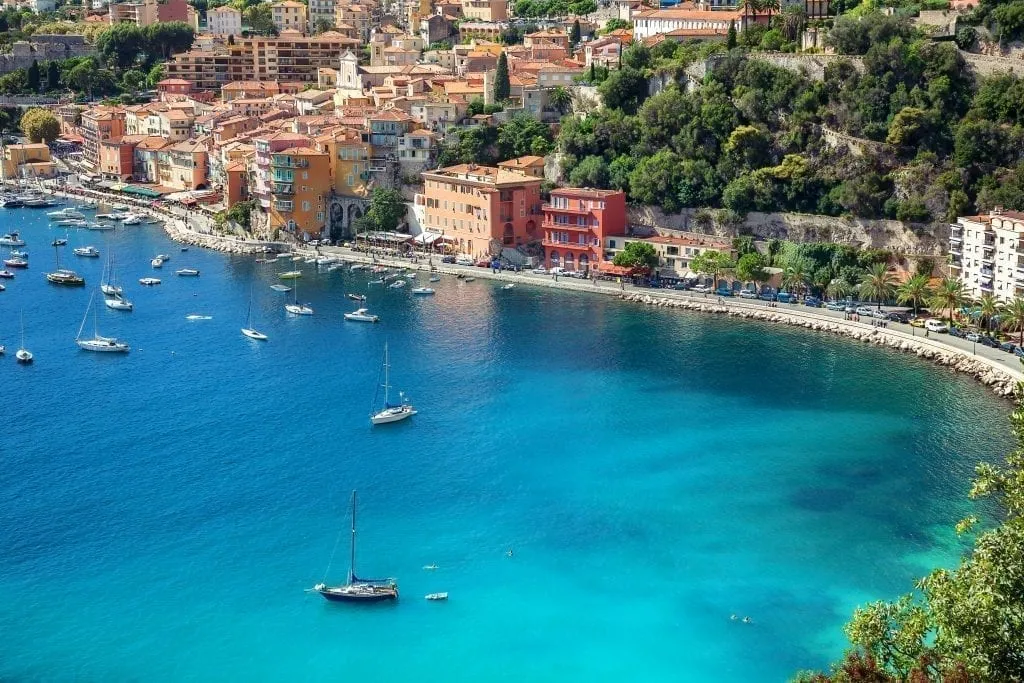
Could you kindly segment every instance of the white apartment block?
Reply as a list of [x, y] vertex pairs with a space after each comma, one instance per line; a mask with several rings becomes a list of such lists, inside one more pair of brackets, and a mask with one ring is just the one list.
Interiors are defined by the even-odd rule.
[[309, 20], [309, 30], [311, 35], [316, 32], [316, 27], [318, 23], [325, 22], [331, 26], [335, 26], [335, 0], [309, 0], [308, 8]]
[[975, 300], [985, 294], [993, 294], [998, 300], [1006, 302], [1019, 295], [1024, 295], [1024, 213], [1005, 211], [998, 207], [985, 216], [958, 217], [957, 223], [951, 225], [950, 249], [951, 259], [951, 273], [963, 283], [965, 293]]
[[240, 11], [230, 6], [221, 6], [207, 11], [207, 29], [209, 33], [216, 35], [241, 35], [242, 29], [242, 15]]

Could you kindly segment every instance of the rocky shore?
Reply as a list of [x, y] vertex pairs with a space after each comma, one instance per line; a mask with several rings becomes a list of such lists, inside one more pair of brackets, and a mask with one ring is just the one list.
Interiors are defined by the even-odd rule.
[[153, 212], [164, 220], [163, 227], [168, 236], [176, 242], [192, 245], [231, 254], [262, 255], [269, 249], [277, 251], [284, 246], [255, 240], [247, 240], [231, 236], [223, 236], [203, 233], [192, 230], [187, 227], [183, 218], [169, 214]]
[[855, 340], [915, 355], [956, 372], [967, 374], [991, 389], [998, 395], [1011, 398], [1018, 389], [1018, 381], [1012, 376], [993, 367], [986, 362], [921, 338], [908, 339], [904, 334], [889, 330], [845, 321], [813, 320], [804, 315], [792, 315], [781, 309], [757, 310], [746, 310], [723, 304], [658, 297], [640, 293], [619, 295], [620, 299], [649, 306], [721, 314], [745, 319], [784, 324], [800, 327], [810, 330], [842, 335]]

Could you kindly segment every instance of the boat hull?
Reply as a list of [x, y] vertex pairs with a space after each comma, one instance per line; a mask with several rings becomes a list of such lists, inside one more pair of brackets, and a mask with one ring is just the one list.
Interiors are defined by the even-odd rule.
[[241, 331], [243, 335], [251, 339], [262, 341], [266, 341], [268, 338], [266, 335], [255, 330], [254, 329], [242, 328]]
[[126, 344], [120, 343], [107, 344], [103, 343], [97, 343], [86, 340], [76, 342], [80, 349], [87, 351], [101, 353], [126, 353], [130, 351], [130, 347]]
[[381, 587], [371, 592], [352, 592], [341, 589], [323, 588], [316, 589], [325, 599], [331, 602], [364, 603], [376, 603], [398, 600], [398, 593], [397, 589], [386, 587]]
[[416, 414], [416, 410], [409, 407], [398, 410], [385, 410], [371, 416], [371, 423], [374, 425], [386, 424], [404, 420]]

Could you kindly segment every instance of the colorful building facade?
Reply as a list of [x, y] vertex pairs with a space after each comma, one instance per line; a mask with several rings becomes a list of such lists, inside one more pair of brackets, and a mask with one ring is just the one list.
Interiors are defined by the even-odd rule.
[[582, 270], [599, 269], [604, 259], [604, 244], [607, 237], [626, 234], [626, 200], [624, 192], [618, 191], [582, 188], [559, 188], [551, 191], [550, 202], [543, 206], [543, 220], [545, 264], [548, 268], [562, 267], [568, 270]]

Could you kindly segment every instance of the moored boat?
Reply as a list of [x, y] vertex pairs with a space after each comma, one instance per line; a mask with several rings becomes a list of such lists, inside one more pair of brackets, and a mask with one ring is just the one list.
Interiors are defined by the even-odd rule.
[[[6, 267], [13, 268], [19, 268], [21, 269], [28, 268], [29, 264], [27, 260], [21, 257], [10, 257], [12, 258], [4, 259], [3, 263]], [[13, 277], [13, 273], [12, 275], [9, 277]]]
[[139, 283], [145, 286], [153, 286], [161, 284], [161, 280], [159, 278], [145, 277], [139, 279]]
[[412, 294], [417, 295], [424, 295], [429, 296], [435, 294], [435, 289], [428, 287], [417, 287], [410, 290]]
[[82, 331], [87, 320], [90, 308], [92, 308], [94, 296], [92, 296], [75, 340], [80, 349], [93, 352], [110, 353], [126, 353], [130, 350], [130, 346], [126, 343], [112, 337], [107, 337], [101, 336], [98, 332], [98, 322], [95, 310], [93, 308], [94, 328], [94, 335], [90, 338], [82, 338]]
[[16, 231], [0, 236], [0, 246], [18, 247], [25, 246], [26, 243], [20, 238], [20, 234]]
[[350, 299], [355, 301], [366, 302], [366, 296], [364, 295], [356, 294], [352, 293], [348, 293], [347, 296]]
[[302, 277], [302, 271], [287, 271], [278, 274], [279, 278], [285, 280], [291, 279], [292, 280]]
[[190, 268], [183, 268], [175, 271], [176, 275], [180, 276], [191, 277], [197, 277], [200, 275], [200, 271], [198, 269]]
[[[387, 343], [385, 342], [382, 372], [383, 376], [383, 383], [378, 385], [384, 389], [383, 402], [381, 409], [371, 414], [370, 419], [372, 425], [377, 425], [391, 423], [403, 420], [417, 414], [416, 410], [407, 400], [403, 392], [399, 392], [400, 402], [392, 405], [389, 400], [389, 372], [390, 368]], [[376, 395], [374, 401], [376, 404]]]
[[379, 316], [369, 313], [368, 309], [364, 308], [359, 308], [352, 312], [344, 313], [343, 316], [345, 320], [361, 322], [370, 322], [375, 323], [379, 321]]
[[86, 257], [93, 258], [101, 256], [99, 252], [94, 246], [89, 245], [90, 246], [81, 247], [73, 249], [73, 254], [80, 257]]

